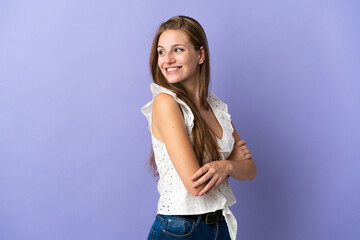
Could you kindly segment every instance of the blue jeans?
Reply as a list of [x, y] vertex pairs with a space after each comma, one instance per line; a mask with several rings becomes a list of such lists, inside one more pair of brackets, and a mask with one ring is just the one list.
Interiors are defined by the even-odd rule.
[[157, 214], [154, 222], [150, 230], [147, 240], [171, 240], [178, 239], [209, 240], [230, 240], [230, 238], [227, 223], [223, 220], [213, 224], [206, 224], [205, 221], [201, 221], [200, 215], [197, 220], [192, 220], [176, 216], [169, 215], [165, 215]]

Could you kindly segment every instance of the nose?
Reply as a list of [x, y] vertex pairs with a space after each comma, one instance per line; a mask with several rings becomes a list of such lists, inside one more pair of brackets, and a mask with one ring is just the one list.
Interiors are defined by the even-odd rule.
[[165, 60], [167, 64], [170, 64], [175, 62], [175, 59], [172, 52], [168, 52], [167, 54], [166, 52]]

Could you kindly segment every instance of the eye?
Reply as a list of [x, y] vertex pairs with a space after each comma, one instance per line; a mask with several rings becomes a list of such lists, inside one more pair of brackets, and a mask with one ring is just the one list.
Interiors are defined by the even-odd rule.
[[180, 48], [175, 48], [174, 51], [177, 52], [181, 52], [185, 50], [181, 48]]
[[164, 51], [162, 50], [158, 50], [158, 55], [163, 55], [164, 53]]

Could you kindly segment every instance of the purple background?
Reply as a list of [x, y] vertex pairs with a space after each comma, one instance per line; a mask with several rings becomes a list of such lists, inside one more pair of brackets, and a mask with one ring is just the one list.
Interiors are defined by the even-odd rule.
[[155, 182], [145, 168], [150, 152], [150, 139], [146, 119], [139, 110], [151, 99], [148, 59], [152, 38], [159, 24], [172, 16], [182, 14], [196, 18], [205, 28], [210, 46], [212, 73], [211, 89], [229, 106], [229, 112], [238, 132], [247, 142], [258, 168], [256, 180], [243, 182], [231, 180], [231, 184], [238, 202], [232, 209], [238, 220], [238, 239], [254, 240], [267, 239], [289, 240], [348, 239], [360, 239], [360, 176], [359, 172], [360, 138], [360, 86], [359, 82], [360, 50], [360, 3], [356, 0], [341, 1], [321, 0], [269, 1], [265, 0], [221, 1], [83, 1], [28, 1], [2, 0], [0, 4], [0, 239], [23, 240], [27, 239], [52, 240], [145, 239], [156, 214], [158, 195]]

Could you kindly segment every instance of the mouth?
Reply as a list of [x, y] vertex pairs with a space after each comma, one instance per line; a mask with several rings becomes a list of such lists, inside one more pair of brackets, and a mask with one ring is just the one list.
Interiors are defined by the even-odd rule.
[[167, 67], [169, 68], [165, 68], [166, 72], [168, 73], [172, 73], [176, 72], [183, 67]]

